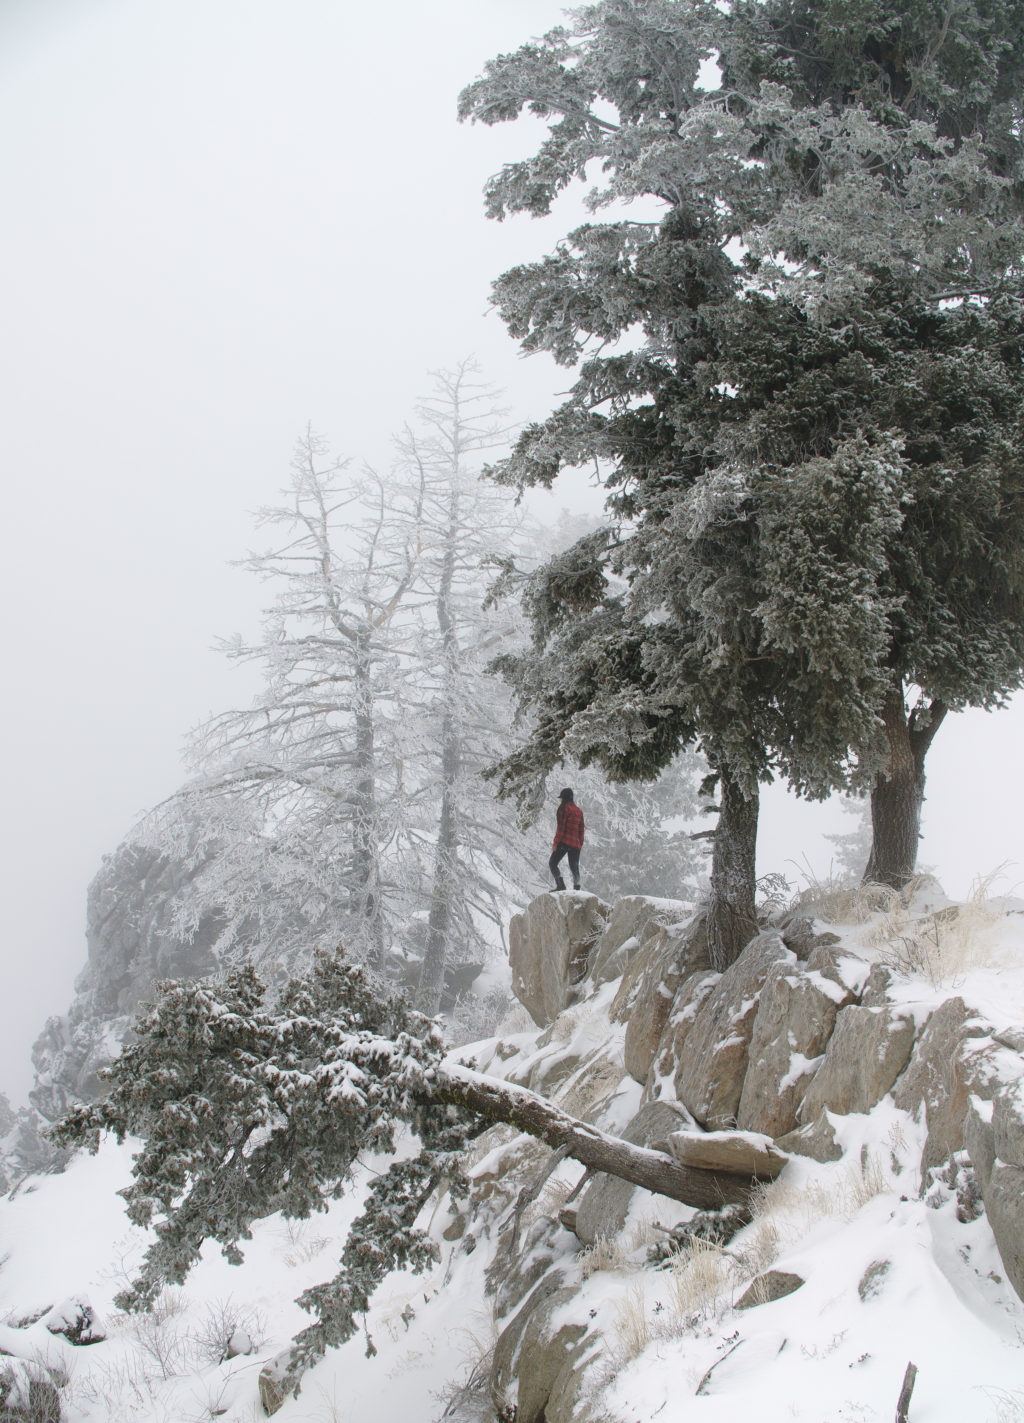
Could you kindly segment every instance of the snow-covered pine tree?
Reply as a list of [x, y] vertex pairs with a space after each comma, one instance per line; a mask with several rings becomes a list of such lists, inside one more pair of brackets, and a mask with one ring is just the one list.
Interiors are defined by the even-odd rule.
[[531, 1134], [583, 1164], [705, 1210], [721, 1204], [724, 1190], [749, 1190], [743, 1178], [685, 1167], [665, 1152], [629, 1143], [575, 1118], [526, 1088], [486, 1076], [446, 1057], [438, 1026], [409, 1008], [401, 996], [382, 991], [378, 978], [338, 953], [319, 952], [309, 970], [272, 994], [250, 965], [215, 981], [164, 982], [135, 1024], [136, 1037], [105, 1072], [111, 1088], [104, 1099], [72, 1109], [51, 1132], [60, 1145], [96, 1149], [101, 1133], [141, 1138], [130, 1185], [122, 1191], [131, 1221], [154, 1232], [137, 1278], [116, 1300], [126, 1310], [147, 1310], [164, 1284], [182, 1283], [209, 1239], [236, 1265], [254, 1222], [278, 1213], [303, 1220], [347, 1190], [359, 1153], [377, 1153], [394, 1159], [370, 1181], [361, 1213], [350, 1227], [336, 1277], [304, 1292], [297, 1301], [316, 1317], [296, 1338], [287, 1363], [285, 1386], [296, 1387], [307, 1365], [356, 1333], [375, 1287], [394, 1269], [419, 1269], [437, 1257], [437, 1247], [416, 1222], [430, 1195], [442, 1184], [456, 1201], [469, 1190], [462, 1168], [469, 1138], [496, 1120]]
[[1020, 684], [1024, 650], [1020, 320], [1024, 7], [969, 2], [953, 11], [817, 0], [711, 5], [698, 0], [603, 0], [574, 12], [573, 23], [492, 62], [461, 98], [461, 116], [492, 124], [535, 114], [549, 130], [535, 155], [506, 166], [487, 186], [488, 214], [547, 213], [564, 187], [600, 176], [587, 201], [609, 219], [576, 228], [547, 259], [510, 270], [495, 283], [495, 303], [514, 337], [580, 371], [564, 405], [526, 432], [496, 475], [514, 484], [551, 484], [562, 466], [599, 462], [609, 491], [607, 524], [537, 574], [528, 596], [536, 646], [505, 667], [538, 717], [532, 740], [503, 761], [504, 788], [515, 790], [557, 762], [566, 745], [619, 778], [650, 777], [687, 743], [703, 746], [721, 793], [712, 869], [712, 945], [720, 967], [735, 957], [752, 928], [758, 783], [782, 773], [805, 795], [871, 785], [875, 828], [870, 873], [898, 886], [914, 869], [925, 752], [947, 709], [992, 704]]
[[59, 1144], [95, 1148], [101, 1133], [140, 1136], [144, 1144], [134, 1161], [132, 1182], [123, 1192], [130, 1220], [155, 1232], [136, 1280], [116, 1300], [122, 1309], [147, 1310], [164, 1284], [183, 1282], [207, 1239], [218, 1243], [227, 1259], [239, 1264], [253, 1222], [279, 1211], [290, 1218], [305, 1219], [346, 1190], [359, 1152], [393, 1155], [401, 1132], [413, 1131], [421, 1149], [376, 1176], [346, 1242], [337, 1276], [299, 1298], [316, 1320], [297, 1337], [289, 1366], [293, 1382], [311, 1361], [355, 1334], [375, 1286], [394, 1268], [420, 1268], [435, 1258], [436, 1247], [414, 1224], [423, 1204], [442, 1177], [457, 1196], [463, 1188], [459, 1161], [467, 1140], [467, 1117], [452, 1106], [432, 1105], [429, 1081], [443, 1052], [439, 1030], [338, 953], [318, 953], [309, 972], [290, 981], [281, 994], [271, 996], [251, 965], [235, 970], [220, 981], [162, 983], [155, 1004], [136, 1021], [136, 1039], [105, 1072], [112, 1085], [105, 1099], [73, 1109], [52, 1132]]

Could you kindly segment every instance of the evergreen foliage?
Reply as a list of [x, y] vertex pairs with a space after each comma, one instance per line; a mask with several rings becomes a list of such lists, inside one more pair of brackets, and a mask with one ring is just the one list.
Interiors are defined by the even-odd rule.
[[[548, 258], [510, 270], [495, 282], [494, 301], [513, 337], [579, 372], [565, 404], [525, 432], [494, 475], [516, 485], [551, 484], [563, 466], [598, 462], [608, 490], [608, 525], [535, 574], [527, 599], [535, 646], [502, 664], [522, 703], [536, 709], [536, 731], [498, 767], [503, 790], [529, 796], [532, 782], [567, 752], [620, 778], [651, 777], [685, 744], [703, 747], [723, 792], [711, 884], [741, 935], [753, 922], [753, 853], [736, 839], [756, 833], [757, 785], [781, 774], [805, 795], [873, 787], [875, 876], [901, 884], [913, 870], [926, 750], [948, 708], [995, 705], [1021, 682], [1024, 653], [1022, 410], [1024, 5], [982, 0], [943, 10], [917, 0], [895, 12], [874, 0], [744, 0], [728, 8], [693, 0], [603, 0], [574, 12], [572, 23], [493, 61], [461, 97], [461, 116], [492, 125], [535, 114], [549, 134], [531, 158], [507, 165], [486, 187], [489, 215], [545, 214], [568, 185], [586, 180], [595, 220], [572, 230]], [[726, 960], [741, 948], [734, 934], [720, 946]]]
[[52, 1132], [58, 1143], [96, 1148], [101, 1132], [142, 1137], [131, 1184], [123, 1191], [131, 1221], [155, 1231], [137, 1280], [116, 1299], [122, 1309], [148, 1309], [165, 1283], [182, 1284], [206, 1240], [216, 1241], [229, 1261], [239, 1264], [254, 1222], [276, 1212], [303, 1220], [344, 1192], [360, 1153], [396, 1154], [403, 1133], [412, 1133], [420, 1150], [391, 1164], [370, 1186], [362, 1213], [350, 1229], [336, 1278], [305, 1292], [298, 1301], [316, 1317], [297, 1337], [288, 1368], [294, 1379], [329, 1347], [353, 1337], [375, 1287], [392, 1269], [421, 1269], [436, 1258], [436, 1246], [414, 1223], [425, 1201], [442, 1179], [457, 1197], [466, 1190], [459, 1163], [470, 1131], [460, 1110], [431, 1101], [430, 1078], [443, 1053], [439, 1029], [396, 996], [383, 994], [364, 969], [336, 954], [320, 953], [308, 974], [293, 979], [274, 1000], [251, 966], [237, 969], [220, 982], [165, 982], [136, 1025], [137, 1038], [105, 1072], [111, 1085], [106, 1099], [72, 1110]]

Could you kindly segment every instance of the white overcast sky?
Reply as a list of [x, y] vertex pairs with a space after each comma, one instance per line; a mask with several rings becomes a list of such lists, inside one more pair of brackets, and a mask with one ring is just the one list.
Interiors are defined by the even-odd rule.
[[[238, 673], [210, 648], [215, 636], [256, 629], [264, 588], [228, 564], [252, 543], [251, 513], [284, 483], [293, 445], [309, 421], [341, 451], [387, 466], [390, 442], [433, 370], [474, 352], [519, 419], [541, 415], [570, 378], [541, 356], [524, 361], [486, 305], [491, 278], [552, 247], [568, 220], [485, 222], [479, 193], [487, 174], [528, 148], [530, 131], [458, 126], [455, 97], [489, 57], [557, 24], [562, 7], [547, 0], [394, 0], [386, 6], [330, 0], [0, 0], [0, 228], [3, 538], [3, 893], [0, 1085], [18, 1098], [29, 1084], [28, 1050], [47, 1014], [65, 1010], [84, 957], [85, 890], [104, 853], [116, 847], [138, 813], [180, 783], [182, 736], [209, 713], [246, 698]], [[924, 853], [954, 893], [1005, 859], [1024, 878], [1022, 717], [1013, 711], [944, 728], [933, 749]], [[762, 839], [765, 870], [798, 860], [817, 823], [813, 810], [771, 803]]]

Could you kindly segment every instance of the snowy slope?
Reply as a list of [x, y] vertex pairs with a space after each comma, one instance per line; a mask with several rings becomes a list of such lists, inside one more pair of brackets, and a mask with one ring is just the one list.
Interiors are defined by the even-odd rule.
[[[846, 1155], [830, 1165], [796, 1157], [762, 1199], [755, 1220], [722, 1252], [706, 1251], [657, 1269], [647, 1258], [651, 1244], [688, 1211], [640, 1192], [616, 1248], [587, 1252], [565, 1228], [546, 1226], [545, 1247], [579, 1291], [569, 1314], [587, 1325], [585, 1390], [593, 1418], [611, 1423], [713, 1423], [756, 1415], [760, 1423], [892, 1420], [907, 1363], [918, 1368], [910, 1423], [1024, 1419], [1024, 1306], [1008, 1284], [985, 1215], [972, 1219], [964, 1186], [918, 1179], [923, 1128], [886, 1099], [871, 1114], [832, 1118]], [[304, 1224], [272, 1218], [259, 1225], [239, 1269], [211, 1250], [181, 1290], [167, 1290], [156, 1321], [127, 1319], [111, 1303], [144, 1248], [144, 1235], [127, 1224], [115, 1191], [128, 1180], [130, 1149], [107, 1142], [96, 1157], [79, 1156], [63, 1176], [35, 1178], [0, 1204], [0, 1309], [6, 1322], [0, 1348], [45, 1359], [66, 1371], [65, 1416], [74, 1423], [101, 1419], [161, 1423], [218, 1417], [237, 1423], [260, 1419], [257, 1373], [307, 1320], [291, 1301], [305, 1287], [332, 1274], [347, 1223], [358, 1209], [358, 1191]], [[474, 1162], [480, 1197], [474, 1214], [458, 1222], [444, 1200], [433, 1206], [430, 1226], [442, 1252], [438, 1266], [423, 1277], [394, 1276], [379, 1292], [367, 1324], [377, 1355], [358, 1337], [314, 1368], [277, 1415], [281, 1423], [431, 1423], [442, 1418], [493, 1420], [483, 1378], [498, 1327], [487, 1279], [517, 1195], [546, 1150], [497, 1127], [482, 1138]], [[1024, 1026], [1024, 915], [1010, 902], [973, 907], [969, 925], [896, 981], [892, 996], [926, 1010], [956, 992], [1000, 1028]], [[458, 1053], [496, 1075], [556, 1081], [563, 1101], [582, 1084], [587, 1063], [620, 1061], [622, 1032], [607, 1023], [610, 984], [543, 1035], [519, 1022], [497, 1040]], [[862, 957], [915, 958], [921, 911], [935, 909], [934, 897], [910, 914], [875, 914], [864, 923], [833, 925], [845, 945]], [[28, 1320], [76, 1295], [87, 1297], [108, 1328], [105, 1342], [75, 1349]], [[564, 1161], [524, 1218], [518, 1249], [527, 1254], [582, 1172]], [[735, 1308], [752, 1278], [768, 1268], [795, 1274], [806, 1282], [787, 1297], [749, 1309]], [[619, 1130], [637, 1109], [640, 1088], [627, 1077], [601, 1101], [600, 1125]], [[229, 1334], [248, 1334], [257, 1352], [221, 1362], [218, 1352]]]

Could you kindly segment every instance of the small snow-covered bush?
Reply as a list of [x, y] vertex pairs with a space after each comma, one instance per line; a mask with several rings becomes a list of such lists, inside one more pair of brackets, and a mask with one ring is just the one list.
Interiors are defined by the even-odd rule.
[[197, 1356], [205, 1363], [220, 1364], [237, 1354], [258, 1352], [266, 1341], [267, 1327], [265, 1318], [260, 1311], [252, 1307], [236, 1304], [232, 1298], [210, 1301], [200, 1322], [192, 1331], [192, 1338]]
[[53, 1372], [41, 1363], [6, 1355], [0, 1363], [0, 1417], [7, 1423], [59, 1423], [62, 1417], [61, 1388]]

